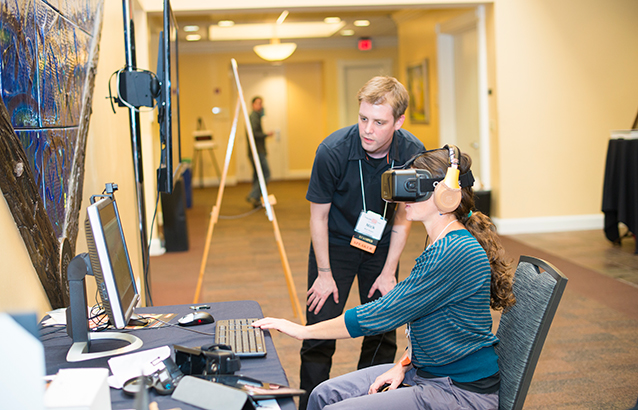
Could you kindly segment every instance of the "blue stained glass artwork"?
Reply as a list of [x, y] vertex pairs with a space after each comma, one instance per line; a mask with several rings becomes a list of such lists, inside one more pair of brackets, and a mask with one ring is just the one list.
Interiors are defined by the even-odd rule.
[[12, 125], [16, 128], [36, 128], [41, 126], [39, 107], [39, 102], [37, 59], [37, 45], [34, 20], [34, 0], [3, 0], [0, 4], [0, 75], [2, 87], [2, 98], [10, 116]]
[[73, 158], [74, 149], [77, 133], [77, 128], [70, 128], [68, 129], [52, 129], [42, 133], [43, 138], [43, 197], [46, 211], [53, 225], [54, 230], [58, 238], [63, 232], [63, 226], [65, 218], [67, 201], [68, 201], [68, 185]]
[[95, 22], [96, 11], [101, 0], [67, 0], [64, 15], [76, 25], [87, 33], [92, 33]]
[[69, 201], [69, 184], [78, 137], [78, 126], [82, 109], [84, 89], [89, 68], [89, 56], [96, 16], [101, 12], [102, 0], [0, 0], [0, 77], [1, 97], [10, 114], [11, 122], [22, 144], [49, 218], [58, 237], [64, 235], [66, 208]]
[[39, 62], [38, 66], [41, 95], [41, 112], [43, 126], [74, 126], [78, 124], [81, 108], [81, 96], [88, 68], [89, 49], [91, 42], [91, 37], [85, 32], [77, 27], [46, 4], [38, 4], [36, 8], [36, 20], [39, 54]]
[[60, 10], [63, 5], [66, 4], [66, 0], [44, 0], [45, 4], [46, 3], [56, 10], [62, 14], [64, 13]]
[[42, 195], [44, 191], [43, 164], [43, 143], [40, 130], [16, 130], [16, 133], [21, 142], [27, 157], [29, 165], [34, 177], [38, 190]]

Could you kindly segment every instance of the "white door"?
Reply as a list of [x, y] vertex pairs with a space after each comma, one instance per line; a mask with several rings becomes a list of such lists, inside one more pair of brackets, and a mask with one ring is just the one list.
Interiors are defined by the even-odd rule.
[[[272, 136], [267, 138], [266, 143], [268, 162], [271, 172], [271, 180], [285, 179], [288, 170], [287, 151], [287, 98], [285, 72], [284, 66], [265, 65], [247, 65], [238, 67], [239, 78], [249, 114], [252, 110], [252, 99], [256, 96], [262, 97], [264, 110], [264, 115], [262, 119], [262, 125], [264, 132], [275, 132]], [[248, 155], [249, 150], [242, 115], [241, 124], [238, 128], [236, 147], [237, 180], [242, 181], [251, 181], [253, 172]]]
[[357, 94], [360, 88], [369, 80], [375, 76], [382, 75], [392, 75], [391, 70], [392, 64], [391, 60], [371, 60], [369, 61], [343, 61], [339, 62], [339, 90], [342, 90], [340, 96], [340, 105], [342, 108], [340, 111], [340, 126], [344, 127], [358, 123], [358, 118], [359, 106], [357, 98]]
[[438, 63], [439, 93], [438, 98], [440, 122], [440, 139], [442, 144], [453, 143], [472, 157], [472, 167], [474, 176], [479, 180], [474, 189], [490, 189], [490, 156], [488, 114], [487, 109], [487, 79], [484, 8], [480, 5], [476, 10], [458, 17], [438, 26]]

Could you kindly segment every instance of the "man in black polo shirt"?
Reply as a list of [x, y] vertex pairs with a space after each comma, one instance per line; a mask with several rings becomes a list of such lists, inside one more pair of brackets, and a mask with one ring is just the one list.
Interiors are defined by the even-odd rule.
[[[384, 202], [381, 196], [381, 174], [393, 166], [401, 166], [415, 155], [425, 151], [423, 144], [412, 134], [402, 129], [409, 98], [404, 86], [392, 77], [374, 77], [359, 90], [359, 117], [358, 124], [339, 130], [328, 136], [318, 147], [306, 197], [311, 203], [310, 227], [312, 240], [308, 266], [307, 323], [312, 324], [336, 317], [342, 313], [355, 276], [357, 277], [361, 304], [383, 296], [397, 284], [399, 258], [406, 242], [410, 227], [403, 206]], [[300, 410], [305, 410], [309, 394], [316, 385], [328, 379], [336, 344], [334, 340], [305, 340], [301, 350], [301, 387], [308, 393], [300, 399]], [[396, 350], [396, 331], [377, 336], [364, 337], [358, 368], [394, 361]]]

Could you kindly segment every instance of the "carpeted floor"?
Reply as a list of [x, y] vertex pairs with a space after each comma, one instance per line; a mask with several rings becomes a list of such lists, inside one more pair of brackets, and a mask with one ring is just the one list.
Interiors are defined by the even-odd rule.
[[574, 263], [505, 236], [502, 241], [507, 253], [517, 258], [520, 254], [527, 254], [546, 260], [558, 268], [569, 280], [539, 361], [525, 405], [525, 409], [626, 409], [632, 406], [638, 397], [638, 310], [638, 288], [601, 274]]
[[[521, 253], [543, 258], [557, 267], [570, 279], [539, 361], [524, 409], [627, 409], [634, 405], [638, 394], [638, 287], [590, 268], [597, 263], [582, 257], [573, 257], [567, 252], [555, 253], [556, 244], [543, 241], [530, 246], [534, 238], [503, 237], [503, 243], [507, 253], [517, 261]], [[249, 299], [259, 301], [265, 315], [298, 320], [294, 317], [272, 224], [261, 209], [255, 212], [244, 199], [250, 188], [248, 183], [226, 188], [220, 213], [224, 216], [214, 227], [210, 245], [210, 253], [206, 261], [201, 296], [201, 302]], [[217, 195], [217, 188], [193, 190], [193, 207], [187, 211], [189, 250], [151, 258], [151, 281], [155, 305], [192, 303], [202, 260], [211, 210]], [[309, 206], [304, 197], [308, 181], [272, 182], [267, 188], [277, 199], [275, 210], [286, 254], [301, 304], [305, 303], [307, 257], [309, 241]], [[273, 338], [291, 385], [298, 385], [300, 342], [276, 333]], [[338, 340], [331, 376], [336, 376], [356, 369], [360, 340]], [[422, 224], [413, 224], [408, 242], [401, 258], [400, 279], [405, 278], [424, 245], [425, 233]], [[356, 285], [349, 296], [347, 308], [358, 304]], [[405, 338], [399, 337], [399, 352], [405, 347]], [[638, 276], [630, 265], [628, 275]], [[609, 246], [603, 242], [591, 246], [600, 247]], [[567, 243], [569, 239], [561, 238], [559, 243]], [[570, 237], [582, 233], [569, 233]]]

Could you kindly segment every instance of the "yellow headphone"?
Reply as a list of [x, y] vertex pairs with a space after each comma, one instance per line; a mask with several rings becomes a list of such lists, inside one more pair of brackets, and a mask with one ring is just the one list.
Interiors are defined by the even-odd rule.
[[460, 204], [462, 197], [461, 188], [459, 184], [459, 166], [461, 155], [460, 150], [454, 145], [445, 145], [444, 149], [447, 149], [449, 153], [449, 159], [450, 165], [447, 170], [445, 178], [436, 185], [433, 196], [435, 205], [440, 212], [441, 213], [446, 213], [453, 212]]

